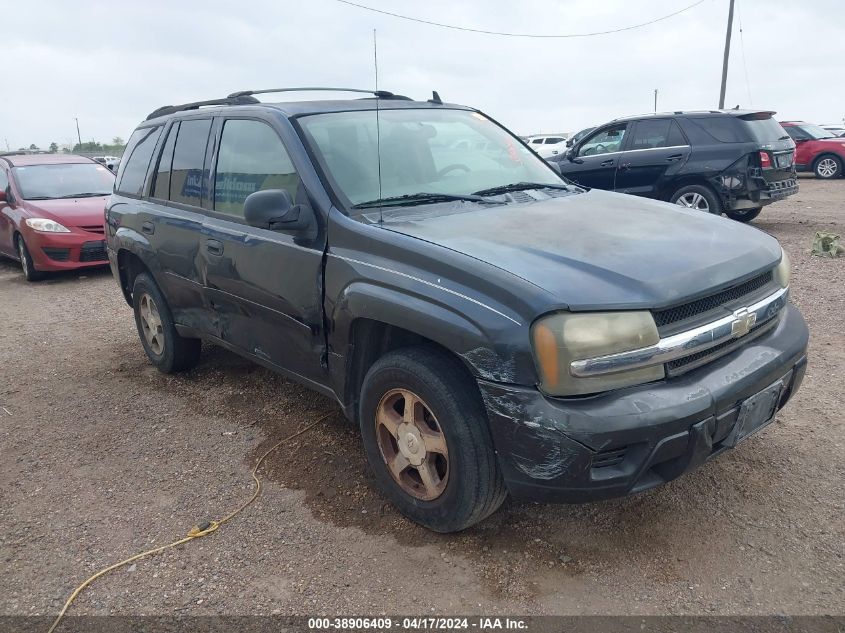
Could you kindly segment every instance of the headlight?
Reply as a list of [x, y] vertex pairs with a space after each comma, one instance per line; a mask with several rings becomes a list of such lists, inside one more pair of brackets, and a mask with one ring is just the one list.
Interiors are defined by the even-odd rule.
[[783, 288], [785, 288], [789, 286], [791, 275], [791, 264], [786, 251], [782, 249], [782, 257], [779, 264], [773, 273], [774, 280]]
[[58, 223], [50, 219], [38, 218], [26, 219], [25, 221], [28, 226], [36, 231], [43, 232], [70, 233], [69, 229]]
[[584, 313], [557, 313], [538, 319], [531, 328], [531, 337], [536, 363], [541, 379], [540, 389], [549, 395], [565, 396], [595, 393], [661, 379], [665, 376], [663, 365], [648, 367], [589, 377], [576, 377], [571, 370], [572, 362], [641, 348], [656, 344], [660, 338], [652, 315], [646, 311], [632, 312]]

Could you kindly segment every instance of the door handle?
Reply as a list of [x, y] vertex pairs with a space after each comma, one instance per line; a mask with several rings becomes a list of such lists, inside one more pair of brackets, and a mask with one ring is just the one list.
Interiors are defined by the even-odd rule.
[[208, 252], [213, 255], [220, 256], [223, 254], [224, 249], [223, 245], [220, 241], [212, 239], [208, 239], [206, 242], [206, 247]]
[[670, 162], [677, 161], [683, 158], [683, 154], [674, 154], [669, 156], [668, 156], [666, 160]]
[[601, 167], [608, 167], [613, 165], [614, 164], [614, 160], [613, 159], [609, 159], [609, 160], [604, 161], [601, 163], [600, 164]]
[[155, 226], [153, 222], [149, 221], [144, 221], [141, 225], [141, 229], [143, 233], [150, 235], [154, 234], [155, 230]]

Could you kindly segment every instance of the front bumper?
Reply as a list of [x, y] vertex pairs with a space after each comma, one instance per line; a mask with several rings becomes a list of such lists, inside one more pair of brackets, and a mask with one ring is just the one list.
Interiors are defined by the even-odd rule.
[[108, 264], [106, 253], [104, 235], [75, 228], [71, 228], [71, 233], [48, 233], [29, 230], [24, 236], [25, 241], [36, 269], [40, 271], [54, 271], [69, 270], [97, 266], [104, 266]]
[[789, 305], [775, 328], [734, 352], [676, 378], [586, 398], [566, 399], [545, 397], [536, 389], [479, 381], [499, 461], [509, 491], [516, 498], [540, 501], [585, 502], [628, 495], [665, 483], [731, 447], [736, 439], [734, 429], [742, 402], [780, 380], [785, 380], [777, 408], [782, 407], [799, 388], [806, 368], [807, 326], [797, 309]]

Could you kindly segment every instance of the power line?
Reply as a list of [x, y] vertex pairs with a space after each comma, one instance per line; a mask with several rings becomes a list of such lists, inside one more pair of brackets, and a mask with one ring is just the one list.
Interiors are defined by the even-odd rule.
[[425, 24], [431, 26], [481, 34], [508, 37], [557, 39], [570, 38], [579, 38], [612, 34], [637, 29], [666, 20], [685, 12], [703, 3], [706, 0], [699, 0], [686, 7], [674, 12], [646, 22], [621, 28], [603, 31], [584, 33], [562, 34], [544, 34], [522, 33], [500, 32], [441, 23], [395, 13], [356, 3], [349, 0], [335, 0], [338, 2], [361, 9], [409, 21]]

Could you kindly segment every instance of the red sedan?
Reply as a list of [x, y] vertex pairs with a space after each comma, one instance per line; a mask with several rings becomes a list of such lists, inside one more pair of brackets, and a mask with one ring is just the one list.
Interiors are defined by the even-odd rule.
[[795, 158], [796, 171], [803, 172], [812, 171], [818, 179], [831, 179], [841, 177], [845, 163], [845, 138], [837, 137], [831, 132], [819, 126], [799, 121], [793, 122], [780, 122], [783, 128], [796, 143]]
[[104, 210], [106, 199], [112, 192], [115, 176], [107, 168], [90, 159], [73, 155], [51, 154], [11, 154], [0, 154], [0, 253], [20, 261], [26, 278], [31, 282], [42, 278], [45, 272], [108, 265], [104, 239]]

